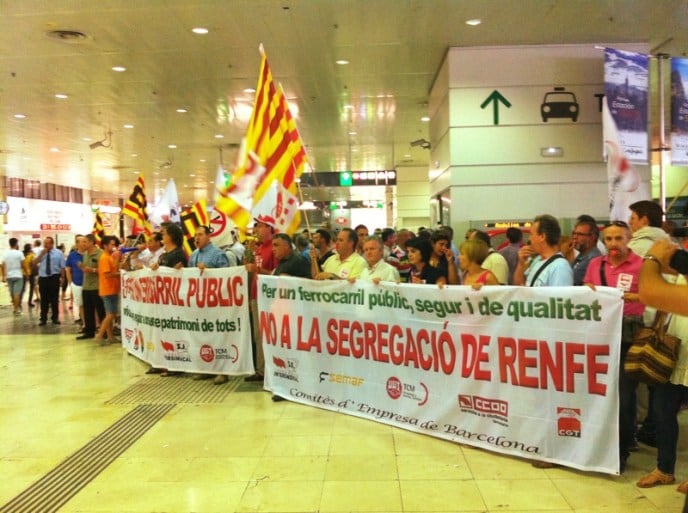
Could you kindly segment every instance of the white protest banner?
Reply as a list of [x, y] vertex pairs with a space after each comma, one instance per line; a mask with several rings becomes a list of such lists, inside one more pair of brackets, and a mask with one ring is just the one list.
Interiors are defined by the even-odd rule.
[[156, 367], [177, 371], [235, 375], [254, 374], [248, 308], [247, 274], [244, 267], [201, 270], [197, 268], [175, 269], [161, 267], [155, 271], [148, 269], [123, 273], [121, 293], [122, 307], [122, 342], [129, 353]]
[[554, 462], [581, 469], [618, 474], [618, 361], [623, 302], [619, 290], [599, 286], [596, 292], [586, 287], [484, 287], [478, 292], [469, 287], [444, 287], [360, 282], [302, 280], [298, 278], [259, 276], [260, 331], [266, 360], [265, 388], [288, 399], [507, 454]]

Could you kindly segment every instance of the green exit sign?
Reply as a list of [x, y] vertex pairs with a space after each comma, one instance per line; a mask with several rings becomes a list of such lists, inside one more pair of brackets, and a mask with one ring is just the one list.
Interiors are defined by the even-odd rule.
[[347, 187], [351, 187], [353, 182], [352, 173], [348, 171], [344, 172], [340, 172], [339, 175], [339, 182], [340, 186]]

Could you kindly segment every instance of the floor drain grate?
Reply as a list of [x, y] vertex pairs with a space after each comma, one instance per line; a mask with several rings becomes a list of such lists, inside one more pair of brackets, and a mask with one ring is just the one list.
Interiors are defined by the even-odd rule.
[[0, 513], [25, 513], [32, 512], [51, 513], [57, 511], [135, 442], [163, 417], [174, 408], [175, 404], [141, 404], [122, 417], [109, 428], [64, 461], [19, 495], [0, 508]]

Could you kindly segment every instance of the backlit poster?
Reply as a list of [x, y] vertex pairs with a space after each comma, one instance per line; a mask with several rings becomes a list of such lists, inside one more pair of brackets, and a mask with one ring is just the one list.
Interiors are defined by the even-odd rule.
[[610, 112], [618, 128], [620, 148], [630, 161], [644, 164], [648, 163], [648, 91], [649, 59], [648, 55], [607, 48], [605, 48], [605, 93]]
[[688, 99], [685, 92], [688, 88], [688, 59], [672, 58], [671, 63], [671, 157], [672, 165], [688, 165]]

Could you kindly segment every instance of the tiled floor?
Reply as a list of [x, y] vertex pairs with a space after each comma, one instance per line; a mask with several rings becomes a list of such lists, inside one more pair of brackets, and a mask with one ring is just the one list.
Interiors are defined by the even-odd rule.
[[[273, 403], [268, 392], [244, 387], [228, 394], [221, 403], [178, 404], [63, 506], [62, 512], [194, 512], [198, 513], [257, 512], [600, 512], [675, 513], [681, 511], [684, 497], [671, 486], [642, 490], [633, 485], [640, 475], [654, 467], [654, 450], [644, 446], [632, 456], [626, 476], [614, 477], [563, 469], [539, 470], [522, 461], [404, 431], [373, 422], [287, 402]], [[0, 313], [0, 512], [1, 507], [134, 408], [135, 404], [107, 404], [108, 400], [142, 379], [146, 366], [116, 346], [100, 347], [92, 341], [77, 341], [69, 310], [63, 326], [40, 328], [29, 313], [15, 319], [5, 307]], [[678, 479], [688, 479], [688, 450], [684, 435], [679, 456]], [[188, 379], [153, 377], [145, 379]]]

